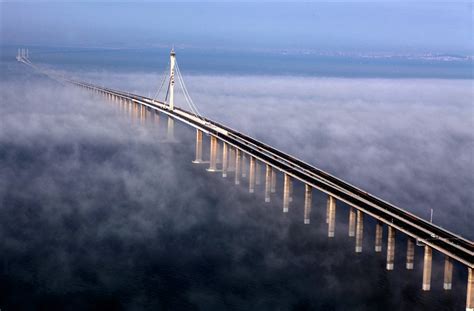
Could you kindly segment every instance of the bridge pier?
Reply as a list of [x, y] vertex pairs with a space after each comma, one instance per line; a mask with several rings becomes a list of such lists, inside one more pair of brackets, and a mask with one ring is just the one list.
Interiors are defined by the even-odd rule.
[[135, 104], [135, 123], [138, 123], [136, 124], [140, 123], [140, 110], [137, 108], [140, 108], [140, 105], [136, 103]]
[[256, 185], [260, 185], [261, 183], [261, 166], [259, 161], [256, 161], [255, 172], [255, 183]]
[[356, 232], [356, 242], [355, 251], [356, 253], [360, 253], [362, 252], [363, 232], [363, 215], [362, 211], [358, 210], [357, 209], [357, 213]]
[[328, 196], [326, 207], [326, 223], [329, 224], [329, 220], [330, 208], [330, 201], [329, 197], [331, 196]]
[[266, 164], [265, 181], [265, 202], [270, 202], [270, 198], [271, 182], [272, 169], [270, 165], [268, 164]]
[[413, 239], [409, 237], [407, 239], [407, 246], [406, 265], [406, 269], [409, 270], [413, 270], [414, 266], [415, 245], [415, 243]]
[[290, 177], [289, 184], [289, 201], [290, 203], [293, 202], [293, 182], [291, 178]]
[[335, 226], [336, 206], [336, 202], [335, 198], [330, 195], [328, 197], [328, 204], [327, 202], [328, 208], [328, 237], [332, 238], [333, 237], [335, 236]]
[[222, 164], [222, 151], [221, 147], [220, 140], [217, 140], [216, 149], [216, 165], [218, 164]]
[[222, 151], [222, 177], [227, 177], [228, 165], [228, 146], [226, 142], [223, 142]]
[[444, 290], [451, 290], [452, 288], [452, 280], [453, 264], [450, 257], [448, 256], [445, 257], [444, 274], [444, 279], [443, 286]]
[[[196, 130], [196, 137], [195, 156], [195, 161], [194, 159], [193, 163], [202, 163], [202, 144], [203, 134], [201, 130], [197, 129]], [[157, 114], [155, 114], [155, 119], [157, 116]], [[159, 116], [158, 119], [159, 121]]]
[[208, 171], [213, 172], [217, 171], [217, 146], [218, 142], [217, 141], [217, 137], [211, 135], [210, 140], [210, 165], [208, 169]]
[[387, 250], [387, 260], [386, 269], [389, 270], [393, 270], [394, 268], [395, 245], [395, 230], [393, 227], [389, 226], [388, 227]]
[[304, 224], [310, 224], [310, 216], [312, 204], [312, 188], [310, 185], [306, 184], [305, 185], [305, 193], [304, 212]]
[[355, 229], [356, 213], [355, 209], [352, 207], [350, 207], [349, 212], [349, 218], [348, 235], [350, 237], [354, 237], [355, 235]]
[[290, 177], [289, 175], [285, 173], [284, 176], [284, 180], [283, 199], [283, 212], [286, 213], [289, 211], [289, 204], [290, 186]]
[[271, 193], [275, 193], [276, 191], [276, 172], [275, 168], [272, 168], [271, 173]]
[[246, 178], [247, 176], [247, 170], [246, 155], [243, 151], [242, 153], [241, 166], [242, 178]]
[[467, 290], [466, 307], [466, 311], [474, 311], [474, 273], [473, 268], [468, 267], [468, 273]]
[[249, 177], [249, 193], [254, 193], [255, 189], [255, 170], [256, 162], [254, 157], [252, 156], [250, 156]]
[[378, 220], [376, 224], [375, 241], [375, 252], [381, 252], [382, 250], [383, 229], [383, 224], [379, 221]]
[[233, 147], [229, 146], [228, 148], [229, 148], [228, 172], [233, 171], [235, 171], [235, 149]]
[[425, 245], [424, 254], [423, 275], [423, 279], [422, 290], [424, 291], [428, 291], [430, 290], [431, 280], [432, 260], [432, 248], [427, 245]]
[[241, 159], [240, 150], [236, 148], [235, 151], [235, 184], [238, 185], [240, 184], [241, 165]]

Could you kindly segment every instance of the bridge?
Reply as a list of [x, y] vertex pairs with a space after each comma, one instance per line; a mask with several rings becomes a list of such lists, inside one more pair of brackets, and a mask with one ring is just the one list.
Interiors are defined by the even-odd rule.
[[[283, 175], [282, 212], [289, 213], [293, 196], [293, 184], [298, 181], [305, 186], [303, 222], [310, 225], [313, 191], [319, 191], [327, 196], [326, 212], [327, 234], [329, 239], [335, 236], [335, 219], [338, 202], [344, 202], [348, 207], [348, 236], [355, 238], [355, 253], [363, 252], [363, 241], [364, 219], [369, 216], [376, 220], [374, 252], [381, 253], [383, 242], [383, 231], [387, 230], [386, 249], [386, 270], [394, 270], [395, 246], [395, 238], [398, 232], [407, 236], [405, 269], [414, 270], [415, 246], [424, 247], [422, 289], [428, 292], [431, 288], [432, 255], [434, 250], [444, 255], [444, 267], [443, 286], [444, 290], [452, 290], [453, 261], [457, 261], [467, 268], [466, 310], [474, 311], [474, 243], [377, 197], [328, 173], [290, 155], [216, 121], [202, 116], [190, 98], [177, 65], [175, 51], [170, 52], [170, 64], [166, 95], [164, 101], [71, 79], [53, 76], [30, 61], [27, 50], [18, 50], [17, 60], [57, 80], [68, 83], [95, 93], [118, 105], [123, 110], [141, 119], [146, 118], [148, 114], [158, 119], [160, 114], [167, 117], [167, 137], [173, 140], [175, 119], [196, 129], [195, 158], [193, 162], [209, 164], [208, 171], [221, 173], [224, 178], [233, 175], [235, 184], [240, 184], [248, 172], [248, 189], [251, 194], [262, 180], [260, 167], [264, 167], [264, 192], [265, 202], [270, 202], [272, 193], [276, 192], [277, 173]], [[191, 111], [174, 106], [174, 89], [177, 76]], [[203, 161], [203, 139], [205, 135], [210, 138], [209, 160]]]

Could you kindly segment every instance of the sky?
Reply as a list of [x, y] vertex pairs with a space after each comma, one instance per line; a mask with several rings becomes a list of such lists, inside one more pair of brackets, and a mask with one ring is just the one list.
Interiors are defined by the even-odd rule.
[[60, 46], [69, 45], [87, 47], [101, 46], [116, 47], [136, 47], [177, 44], [189, 46], [237, 49], [301, 49], [366, 51], [459, 53], [471, 56], [473, 50], [472, 31], [472, 4], [464, 1], [444, 2], [412, 1], [350, 2], [275, 3], [263, 2], [185, 2], [170, 3], [166, 2], [42, 2], [0, 2], [0, 36], [2, 44], [19, 45], [51, 45]]

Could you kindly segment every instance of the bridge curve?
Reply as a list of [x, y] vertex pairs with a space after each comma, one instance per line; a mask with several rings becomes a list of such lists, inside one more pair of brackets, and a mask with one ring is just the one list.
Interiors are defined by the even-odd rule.
[[[211, 137], [210, 171], [216, 171], [217, 143], [222, 142], [224, 150], [232, 150], [235, 154], [236, 176], [240, 160], [239, 153], [250, 156], [250, 192], [253, 192], [252, 179], [255, 184], [255, 163], [266, 164], [265, 201], [269, 201], [269, 192], [274, 190], [274, 175], [276, 170], [284, 174], [283, 211], [288, 212], [289, 202], [293, 179], [302, 182], [305, 186], [305, 223], [309, 223], [309, 215], [311, 207], [312, 189], [316, 189], [328, 195], [327, 213], [328, 237], [334, 237], [336, 201], [344, 202], [351, 208], [349, 216], [349, 236], [356, 236], [356, 252], [362, 252], [363, 215], [368, 215], [377, 220], [375, 252], [381, 252], [383, 224], [388, 228], [387, 251], [387, 270], [393, 270], [395, 246], [395, 230], [407, 234], [407, 256], [406, 269], [413, 269], [414, 249], [415, 244], [424, 246], [423, 290], [430, 290], [431, 276], [432, 248], [445, 255], [444, 289], [450, 290], [452, 281], [452, 258], [468, 268], [466, 311], [474, 311], [474, 243], [467, 239], [438, 226], [379, 198], [312, 165], [216, 121], [148, 97], [70, 79], [63, 79], [63, 81], [94, 92], [125, 105], [145, 107], [168, 116], [168, 120], [178, 120], [196, 129], [197, 133], [196, 144], [196, 160], [198, 160], [199, 146], [202, 151], [202, 132]], [[46, 74], [26, 58], [19, 55], [18, 60]], [[227, 153], [223, 152], [223, 165], [228, 162]]]

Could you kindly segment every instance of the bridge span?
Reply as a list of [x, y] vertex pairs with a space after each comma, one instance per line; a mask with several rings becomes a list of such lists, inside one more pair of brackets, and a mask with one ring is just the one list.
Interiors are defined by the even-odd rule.
[[[193, 163], [209, 163], [209, 172], [220, 172], [224, 178], [233, 173], [235, 184], [240, 184], [242, 175], [248, 174], [248, 182], [249, 192], [255, 192], [255, 184], [260, 182], [260, 166], [264, 167], [264, 182], [265, 202], [270, 202], [271, 194], [276, 192], [277, 173], [283, 175], [283, 202], [282, 211], [286, 213], [290, 211], [294, 181], [300, 182], [305, 186], [303, 222], [309, 225], [312, 202], [312, 194], [315, 189], [327, 195], [326, 220], [328, 227], [328, 238], [335, 236], [335, 218], [338, 201], [349, 205], [348, 222], [348, 236], [355, 237], [355, 252], [360, 253], [363, 249], [363, 240], [364, 218], [368, 216], [376, 220], [374, 251], [382, 252], [383, 230], [387, 230], [386, 251], [386, 270], [394, 270], [395, 246], [396, 231], [407, 235], [405, 268], [411, 271], [414, 267], [415, 245], [424, 247], [422, 290], [426, 291], [431, 290], [432, 251], [435, 250], [445, 255], [444, 266], [443, 288], [448, 291], [452, 289], [453, 259], [467, 267], [466, 310], [474, 311], [474, 242], [453, 233], [383, 200], [328, 173], [290, 155], [216, 121], [204, 117], [196, 113], [174, 106], [173, 97], [175, 53], [171, 51], [170, 79], [168, 88], [171, 92], [168, 102], [159, 101], [152, 98], [104, 87], [81, 81], [66, 79], [64, 81], [103, 96], [107, 99], [117, 104], [124, 110], [143, 117], [149, 114], [162, 114], [168, 117], [168, 137], [173, 137], [175, 119], [196, 129], [196, 154]], [[203, 133], [210, 138], [209, 160], [203, 161]], [[17, 60], [38, 69], [26, 56], [19, 53]]]

